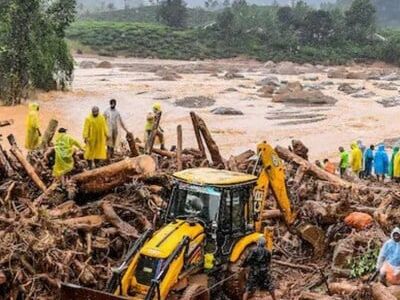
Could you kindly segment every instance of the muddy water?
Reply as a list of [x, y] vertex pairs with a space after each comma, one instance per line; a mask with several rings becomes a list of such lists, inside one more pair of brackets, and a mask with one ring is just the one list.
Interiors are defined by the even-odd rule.
[[[375, 101], [387, 97], [399, 95], [398, 90], [382, 90], [373, 85], [373, 81], [358, 80], [328, 79], [326, 72], [316, 73], [319, 79], [311, 84], [317, 84], [327, 80], [335, 82], [333, 86], [325, 86], [324, 94], [335, 97], [338, 101], [334, 107], [287, 107], [281, 104], [273, 103], [270, 98], [262, 98], [258, 96], [256, 82], [269, 74], [262, 64], [257, 62], [235, 60], [202, 62], [203, 71], [198, 71], [194, 74], [179, 74], [183, 77], [175, 81], [162, 81], [153, 72], [161, 66], [169, 66], [192, 69], [196, 62], [191, 62], [117, 58], [113, 59], [106, 58], [114, 65], [113, 69], [76, 69], [74, 82], [70, 92], [62, 93], [39, 94], [35, 97], [41, 106], [41, 118], [43, 128], [49, 119], [55, 117], [60, 121], [60, 125], [69, 129], [71, 133], [80, 139], [84, 119], [94, 104], [103, 110], [107, 108], [109, 99], [114, 98], [118, 100], [118, 107], [128, 127], [139, 138], [143, 137], [143, 128], [146, 114], [154, 102], [160, 102], [163, 107], [162, 126], [166, 133], [168, 146], [175, 144], [177, 124], [183, 125], [184, 146], [194, 146], [194, 138], [189, 115], [190, 110], [194, 110], [204, 118], [225, 157], [252, 148], [261, 140], [266, 140], [273, 144], [288, 145], [293, 138], [300, 139], [309, 146], [311, 158], [335, 157], [338, 145], [349, 145], [353, 140], [361, 139], [366, 143], [374, 143], [387, 138], [400, 136], [400, 128], [398, 124], [400, 107], [385, 108]], [[14, 133], [22, 146], [24, 136], [24, 121], [27, 109], [26, 104], [14, 108], [0, 107], [0, 119], [14, 118], [15, 122], [13, 126], [0, 129], [3, 134]], [[373, 91], [378, 96], [366, 99], [356, 99], [337, 90], [338, 83], [348, 82], [364, 86], [367, 91]], [[175, 100], [192, 96], [203, 96], [215, 99], [216, 103], [209, 107], [195, 109], [179, 107], [174, 104]], [[210, 110], [220, 106], [232, 107], [243, 112], [243, 116], [224, 116], [211, 114]], [[223, 79], [223, 72], [219, 72], [219, 78], [211, 75], [217, 70], [239, 69], [244, 78]], [[306, 82], [302, 80], [304, 75], [289, 76], [275, 75], [281, 80]], [[99, 62], [103, 59], [96, 57], [76, 57], [77, 64], [84, 60]]]

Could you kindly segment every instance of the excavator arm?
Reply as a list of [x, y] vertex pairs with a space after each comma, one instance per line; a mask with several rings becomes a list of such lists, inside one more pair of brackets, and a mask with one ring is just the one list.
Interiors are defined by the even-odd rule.
[[255, 225], [258, 232], [262, 231], [262, 220], [261, 216], [263, 209], [265, 209], [269, 189], [271, 189], [281, 211], [286, 224], [291, 231], [296, 233], [303, 239], [310, 243], [314, 249], [314, 255], [320, 255], [324, 250], [324, 240], [325, 234], [319, 227], [309, 224], [302, 224], [297, 218], [296, 214], [293, 210], [292, 205], [287, 192], [285, 171], [283, 163], [274, 149], [265, 141], [257, 145], [258, 162], [261, 166], [261, 170], [258, 177], [257, 184], [254, 190], [255, 211], [260, 216], [257, 220]]

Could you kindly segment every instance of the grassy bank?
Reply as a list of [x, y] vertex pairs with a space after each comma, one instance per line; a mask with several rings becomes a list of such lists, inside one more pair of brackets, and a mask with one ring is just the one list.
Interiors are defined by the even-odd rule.
[[68, 30], [67, 35], [68, 39], [88, 47], [96, 53], [107, 56], [114, 56], [119, 55], [141, 57], [153, 57], [165, 59], [185, 59], [225, 58], [243, 55], [264, 61], [271, 60], [277, 61], [288, 60], [302, 63], [306, 62], [330, 64], [342, 64], [352, 60], [383, 60], [393, 63], [400, 63], [400, 32], [392, 30], [381, 32], [388, 39], [386, 42], [378, 41], [365, 44], [359, 44], [348, 42], [341, 43], [337, 46], [333, 45], [296, 45], [292, 47], [289, 41], [277, 38], [267, 39], [264, 33], [232, 34], [232, 38], [226, 39], [217, 26], [212, 26], [205, 29], [200, 28], [192, 29], [178, 30], [157, 24], [118, 22], [81, 21], [73, 24]]

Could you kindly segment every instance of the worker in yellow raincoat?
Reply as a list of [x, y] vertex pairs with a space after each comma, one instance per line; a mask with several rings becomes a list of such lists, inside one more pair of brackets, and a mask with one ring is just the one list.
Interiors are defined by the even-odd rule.
[[[154, 124], [156, 116], [162, 112], [160, 103], [155, 103], [152, 108], [152, 112], [150, 112], [147, 114], [145, 126], [145, 140], [147, 141], [151, 134]], [[156, 139], [157, 137], [160, 144], [161, 149], [165, 149], [163, 129], [159, 126], [156, 132]]]
[[398, 152], [397, 152], [394, 158], [393, 177], [396, 182], [399, 182], [400, 180], [400, 151]]
[[30, 103], [29, 106], [29, 110], [28, 115], [26, 121], [26, 131], [25, 148], [29, 150], [34, 150], [38, 148], [40, 141], [41, 134], [40, 130], [39, 113], [39, 105], [36, 103]]
[[360, 176], [360, 172], [362, 171], [362, 153], [357, 143], [355, 142], [354, 141], [351, 145], [351, 168], [354, 174], [358, 176]]
[[108, 136], [108, 130], [107, 123], [105, 117], [101, 114], [99, 114], [99, 107], [93, 107], [92, 112], [86, 119], [84, 125], [83, 133], [83, 137], [85, 144], [85, 151], [84, 156], [87, 161], [88, 159], [89, 167], [91, 168], [95, 167], [96, 163], [100, 160], [104, 160], [107, 159], [107, 153], [106, 148]]
[[74, 161], [73, 156], [75, 148], [83, 150], [83, 148], [80, 143], [67, 133], [67, 130], [64, 128], [60, 128], [55, 138], [55, 163], [53, 167], [53, 176], [59, 178], [60, 178], [72, 171], [74, 167]]

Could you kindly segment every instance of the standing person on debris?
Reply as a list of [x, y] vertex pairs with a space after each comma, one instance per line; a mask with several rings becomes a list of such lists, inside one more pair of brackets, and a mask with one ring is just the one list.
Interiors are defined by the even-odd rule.
[[393, 150], [390, 162], [389, 171], [389, 175], [392, 180], [394, 179], [394, 168], [395, 158], [397, 154], [399, 151], [399, 146], [398, 148], [397, 146], [393, 148]]
[[374, 156], [374, 149], [375, 149], [374, 145], [370, 145], [370, 147], [365, 151], [364, 156], [364, 170], [365, 170], [364, 174], [365, 178], [369, 178], [371, 176], [372, 172]]
[[361, 178], [362, 164], [362, 153], [357, 143], [352, 143], [351, 146], [351, 168], [354, 174], [359, 177]]
[[336, 166], [326, 158], [325, 160], [324, 158], [324, 170], [328, 172], [328, 173], [335, 174], [336, 172]]
[[[146, 118], [145, 130], [146, 134], [146, 138], [145, 140], [147, 141], [151, 134], [154, 124], [156, 116], [162, 112], [161, 108], [161, 104], [157, 103], [155, 103], [152, 108], [152, 112], [148, 113], [147, 117]], [[159, 126], [157, 129], [156, 134], [156, 138], [158, 138], [160, 145], [161, 149], [165, 151], [164, 137], [164, 133], [163, 129]]]
[[273, 300], [276, 300], [275, 290], [270, 273], [271, 254], [266, 248], [266, 241], [264, 237], [260, 237], [257, 244], [257, 247], [253, 249], [243, 263], [242, 267], [249, 267], [250, 269], [249, 276], [246, 283], [246, 290], [243, 296], [243, 300], [247, 300], [249, 296], [255, 292], [257, 288], [260, 289], [265, 290], [269, 292]]
[[116, 108], [117, 102], [115, 99], [111, 99], [109, 103], [110, 103], [110, 107], [104, 112], [104, 116], [107, 122], [108, 127], [109, 131], [109, 137], [107, 141], [107, 155], [109, 160], [113, 157], [116, 146], [118, 135], [118, 130], [120, 125], [127, 134], [128, 131], [123, 121], [119, 112]]
[[25, 148], [28, 150], [34, 150], [38, 148], [40, 141], [41, 134], [40, 130], [39, 113], [39, 105], [36, 103], [30, 103], [29, 106], [29, 110], [28, 115], [26, 121], [26, 131]]
[[365, 177], [365, 170], [364, 155], [366, 148], [362, 141], [360, 140], [358, 140], [357, 143], [358, 147], [361, 151], [362, 163], [361, 167], [360, 176], [361, 179]]
[[349, 155], [347, 151], [345, 151], [343, 147], [339, 147], [340, 157], [339, 170], [340, 168], [340, 177], [344, 178], [343, 177], [346, 173], [347, 169], [349, 166]]
[[388, 172], [389, 161], [388, 156], [385, 150], [385, 146], [382, 144], [383, 145], [379, 145], [378, 150], [375, 154], [374, 159], [374, 165], [375, 173], [379, 182], [380, 179], [384, 180], [385, 176]]
[[53, 176], [57, 178], [61, 178], [63, 181], [64, 176], [73, 170], [74, 166], [74, 161], [73, 156], [75, 148], [83, 150], [83, 148], [80, 143], [67, 133], [67, 130], [64, 128], [60, 128], [55, 138], [55, 163], [53, 167]]
[[391, 239], [385, 242], [382, 247], [379, 254], [376, 267], [379, 272], [379, 278], [382, 283], [386, 283], [386, 279], [389, 283], [399, 285], [400, 283], [400, 229], [397, 227], [393, 229], [391, 235]]
[[394, 161], [394, 167], [393, 165], [394, 172], [393, 176], [396, 183], [400, 181], [400, 150], [396, 155]]
[[108, 138], [108, 132], [107, 123], [104, 116], [99, 113], [99, 108], [95, 106], [92, 108], [92, 112], [86, 119], [84, 125], [83, 134], [83, 138], [86, 146], [85, 151], [84, 157], [88, 162], [91, 169], [96, 166], [97, 160], [105, 160], [107, 157], [106, 147], [106, 143]]

